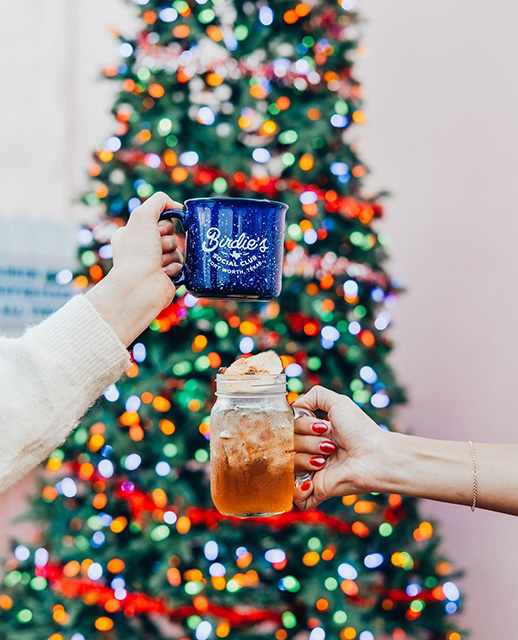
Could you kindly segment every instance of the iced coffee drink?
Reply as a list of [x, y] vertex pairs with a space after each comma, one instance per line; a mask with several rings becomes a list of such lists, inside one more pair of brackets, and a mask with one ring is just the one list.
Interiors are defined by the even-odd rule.
[[282, 361], [272, 351], [245, 359], [237, 366], [238, 361], [217, 375], [217, 401], [211, 413], [211, 494], [216, 507], [222, 514], [241, 517], [256, 517], [276, 515], [292, 508], [294, 477], [294, 447], [293, 412], [286, 400], [286, 378], [282, 371]]

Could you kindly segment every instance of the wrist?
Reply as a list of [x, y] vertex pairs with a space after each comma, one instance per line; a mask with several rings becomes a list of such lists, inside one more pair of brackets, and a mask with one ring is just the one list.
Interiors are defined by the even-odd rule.
[[116, 334], [125, 346], [129, 346], [137, 336], [145, 330], [167, 303], [163, 285], [153, 276], [146, 278], [145, 284], [140, 277], [131, 278], [129, 274], [120, 272], [113, 268], [109, 274], [89, 291], [85, 295]]
[[377, 491], [385, 493], [397, 493], [403, 495], [462, 504], [472, 504], [473, 488], [470, 453], [468, 444], [463, 442], [450, 442], [397, 433], [387, 433], [387, 448], [380, 461]]
[[392, 438], [393, 434], [375, 426], [375, 429], [366, 442], [362, 444], [361, 451], [357, 452], [353, 450], [348, 451], [343, 463], [337, 466], [337, 476], [335, 484], [335, 489], [332, 494], [338, 496], [376, 492], [381, 493], [387, 491], [387, 479], [390, 469], [389, 461], [393, 458], [396, 448], [393, 444]]
[[398, 449], [397, 436], [401, 434], [387, 431], [378, 427], [377, 433], [371, 437], [368, 456], [368, 460], [366, 465], [372, 472], [364, 477], [362, 492], [373, 492], [382, 493], [393, 490], [389, 488], [395, 481], [394, 477], [398, 470], [399, 465], [396, 461], [399, 453]]
[[408, 440], [409, 436], [395, 432], [391, 432], [383, 430], [380, 435], [376, 459], [375, 474], [375, 488], [370, 490], [382, 493], [406, 493], [407, 486], [411, 480], [414, 467], [414, 461], [408, 447], [409, 443]]
[[159, 304], [155, 301], [159, 298], [162, 299], [161, 292], [164, 288], [163, 283], [163, 273], [158, 273], [142, 277], [141, 273], [132, 273], [131, 271], [119, 269], [115, 265], [102, 281], [108, 285], [113, 289], [115, 295], [121, 300], [137, 300], [148, 298], [148, 306], [154, 303], [158, 308]]

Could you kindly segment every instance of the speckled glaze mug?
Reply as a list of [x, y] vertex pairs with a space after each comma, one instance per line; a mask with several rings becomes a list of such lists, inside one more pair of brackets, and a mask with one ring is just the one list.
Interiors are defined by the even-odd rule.
[[177, 285], [185, 284], [188, 291], [196, 297], [219, 299], [234, 299], [240, 301], [266, 301], [280, 295], [282, 280], [285, 216], [288, 206], [284, 203], [266, 200], [239, 198], [209, 197], [186, 200], [184, 210], [167, 210], [162, 213], [160, 219], [178, 218], [186, 232], [185, 264], [179, 275], [172, 281]]

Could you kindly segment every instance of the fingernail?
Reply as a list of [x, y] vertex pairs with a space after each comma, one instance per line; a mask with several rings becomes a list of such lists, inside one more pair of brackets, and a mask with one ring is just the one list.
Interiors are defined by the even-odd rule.
[[311, 482], [310, 480], [306, 480], [299, 488], [303, 491], [305, 491], [309, 490], [311, 486]]
[[313, 423], [312, 427], [315, 433], [319, 434], [320, 435], [324, 434], [327, 430], [328, 428], [326, 424], [322, 422], [315, 422], [317, 423]]
[[329, 441], [322, 441], [320, 444], [320, 448], [322, 452], [327, 454], [332, 453], [336, 450], [336, 446], [333, 442]]
[[326, 460], [326, 459], [320, 456], [315, 456], [311, 457], [310, 462], [313, 466], [320, 467], [321, 467], [325, 464]]

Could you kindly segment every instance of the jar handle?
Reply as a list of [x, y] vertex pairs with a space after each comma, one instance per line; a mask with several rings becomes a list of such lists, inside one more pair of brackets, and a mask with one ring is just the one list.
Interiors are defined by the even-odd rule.
[[[300, 487], [303, 483], [313, 478], [314, 472], [306, 472], [304, 473], [295, 473], [295, 478], [294, 483], [296, 488]], [[311, 417], [316, 418], [315, 414], [310, 411], [292, 407], [295, 419], [302, 417]]]

